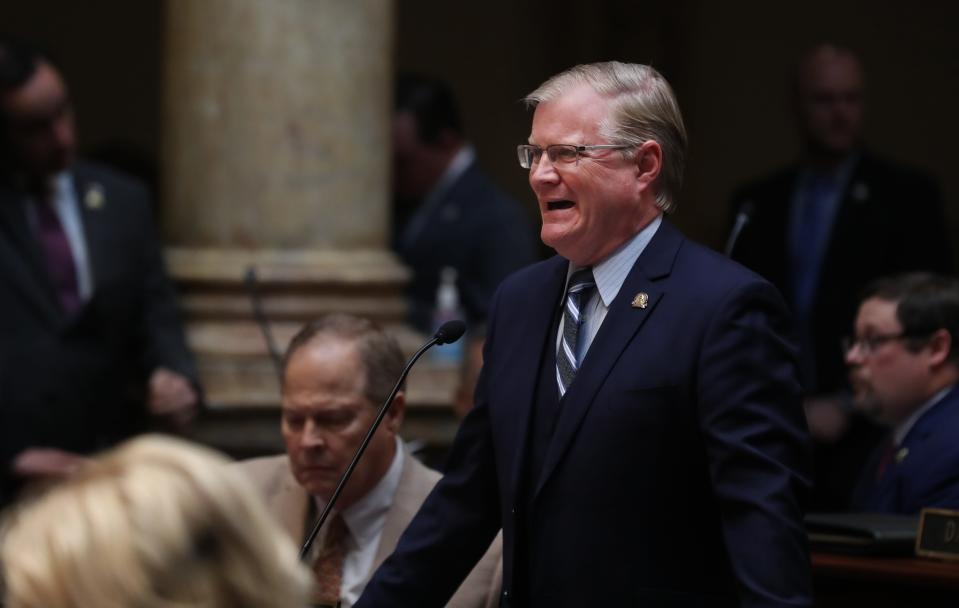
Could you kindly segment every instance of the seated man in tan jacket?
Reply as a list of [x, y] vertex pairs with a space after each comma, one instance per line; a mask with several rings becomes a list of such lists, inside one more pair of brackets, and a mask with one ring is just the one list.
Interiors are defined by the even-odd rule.
[[[372, 322], [347, 315], [329, 315], [307, 325], [294, 336], [284, 357], [281, 429], [288, 454], [245, 461], [240, 464], [264, 495], [269, 507], [296, 542], [303, 542], [317, 513], [322, 510], [375, 417], [378, 407], [389, 395], [404, 366], [404, 358], [396, 342]], [[405, 393], [400, 390], [315, 543], [311, 558], [317, 584], [315, 601], [320, 605], [350, 607], [358, 598], [373, 572], [392, 552], [399, 537], [441, 475], [423, 466], [405, 449], [398, 435], [405, 411]], [[448, 605], [465, 608], [494, 606], [498, 599], [501, 571], [501, 543], [498, 537]]]

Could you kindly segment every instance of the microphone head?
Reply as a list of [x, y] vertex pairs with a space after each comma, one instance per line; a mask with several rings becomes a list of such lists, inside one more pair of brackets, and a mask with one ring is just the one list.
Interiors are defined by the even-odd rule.
[[445, 323], [438, 329], [434, 335], [437, 344], [447, 344], [455, 342], [462, 337], [466, 329], [466, 324], [461, 320], [452, 320]]

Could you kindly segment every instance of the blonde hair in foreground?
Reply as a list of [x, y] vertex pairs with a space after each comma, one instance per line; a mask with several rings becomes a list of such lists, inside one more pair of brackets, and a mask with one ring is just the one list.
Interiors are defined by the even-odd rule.
[[71, 478], [13, 512], [0, 538], [8, 608], [70, 608], [74, 607], [121, 608], [237, 607], [298, 608], [306, 605], [311, 577], [296, 559], [297, 552], [237, 469], [228, 468], [226, 459], [211, 450], [169, 438], [151, 436], [132, 440], [96, 459]]

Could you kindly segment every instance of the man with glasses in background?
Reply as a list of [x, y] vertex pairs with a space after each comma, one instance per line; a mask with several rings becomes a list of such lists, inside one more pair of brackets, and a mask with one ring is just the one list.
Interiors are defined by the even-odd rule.
[[954, 343], [959, 335], [959, 282], [952, 278], [922, 273], [915, 273], [880, 280], [868, 288], [859, 309], [855, 324], [855, 337], [847, 340], [844, 345], [857, 407], [881, 424], [893, 430], [885, 442], [876, 450], [864, 471], [854, 493], [853, 508], [862, 511], [916, 514], [924, 507], [959, 508], [959, 392], [955, 388], [959, 375], [959, 351]]
[[494, 298], [475, 405], [461, 425], [445, 474], [399, 542], [397, 550], [374, 577], [357, 606], [442, 606], [502, 526], [504, 566], [501, 606], [811, 606], [809, 563], [802, 521], [804, 495], [808, 486], [808, 437], [804, 423], [791, 329], [783, 300], [770, 284], [725, 258], [686, 239], [663, 215], [679, 202], [687, 137], [676, 99], [667, 81], [649, 66], [611, 62], [577, 66], [550, 79], [525, 99], [534, 110], [530, 140], [518, 149], [542, 217], [541, 238], [560, 255], [520, 271], [505, 280]]

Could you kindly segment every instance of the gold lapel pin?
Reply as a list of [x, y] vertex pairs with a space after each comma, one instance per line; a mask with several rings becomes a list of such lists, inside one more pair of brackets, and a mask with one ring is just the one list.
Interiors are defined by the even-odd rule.
[[105, 196], [104, 191], [101, 185], [97, 183], [91, 183], [88, 187], [84, 196], [84, 203], [87, 208], [91, 210], [99, 210], [105, 205]]
[[631, 303], [632, 308], [646, 309], [649, 298], [647, 293], [641, 292], [636, 294]]
[[902, 462], [907, 457], [909, 453], [909, 449], [907, 447], [903, 447], [896, 452], [895, 456], [895, 460], [897, 464]]

